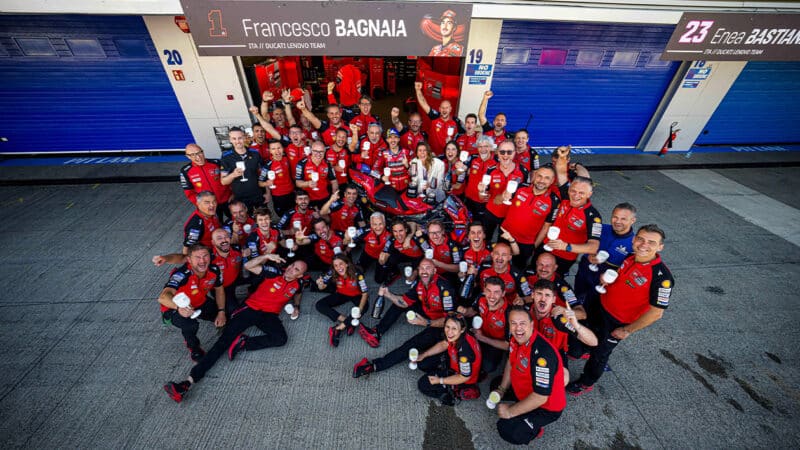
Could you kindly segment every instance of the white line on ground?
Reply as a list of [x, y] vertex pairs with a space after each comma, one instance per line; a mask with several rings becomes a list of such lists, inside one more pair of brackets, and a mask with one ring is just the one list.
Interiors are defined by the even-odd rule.
[[711, 170], [662, 170], [662, 174], [742, 217], [747, 221], [765, 229], [792, 243], [800, 248], [800, 210], [794, 208], [760, 193], [721, 175]]

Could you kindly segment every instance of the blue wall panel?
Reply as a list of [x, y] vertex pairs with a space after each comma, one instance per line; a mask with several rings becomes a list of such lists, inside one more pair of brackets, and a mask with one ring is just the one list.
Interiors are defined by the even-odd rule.
[[[591, 147], [632, 147], [637, 144], [677, 69], [678, 64], [658, 61], [674, 27], [606, 24], [579, 24], [550, 22], [504, 21], [493, 75], [492, 90], [495, 95], [490, 101], [487, 116], [491, 120], [498, 111], [507, 113], [511, 131], [525, 126], [531, 113], [533, 117], [528, 127], [533, 146], [554, 146], [566, 144]], [[526, 64], [502, 64], [504, 47], [530, 48], [529, 58]], [[540, 65], [541, 53], [550, 49], [568, 51], [563, 65]], [[581, 51], [602, 54], [597, 65], [580, 65], [576, 62]], [[611, 66], [617, 52], [634, 52], [631, 66]]]
[[[0, 16], [0, 107], [4, 111], [0, 134], [9, 140], [0, 143], [0, 153], [59, 152], [179, 149], [194, 140], [141, 17], [125, 16], [66, 16]], [[51, 56], [32, 56], [24, 54], [24, 41], [28, 38], [38, 38], [51, 48]], [[77, 44], [89, 42], [101, 50], [99, 55], [77, 55]]]
[[749, 62], [745, 67], [707, 124], [696, 143], [702, 145], [741, 144], [779, 144], [800, 143], [800, 127], [797, 122], [800, 117], [800, 62]]

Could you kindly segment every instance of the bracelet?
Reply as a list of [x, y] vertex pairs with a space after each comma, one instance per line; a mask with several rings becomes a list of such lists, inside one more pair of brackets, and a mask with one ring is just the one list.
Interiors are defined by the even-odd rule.
[[440, 385], [444, 385], [444, 379], [441, 377], [439, 377], [439, 383]]
[[511, 244], [517, 243], [516, 242], [516, 240], [513, 240], [508, 242]]
[[431, 324], [431, 320], [429, 319], [427, 319], [427, 325], [425, 325], [429, 327]]

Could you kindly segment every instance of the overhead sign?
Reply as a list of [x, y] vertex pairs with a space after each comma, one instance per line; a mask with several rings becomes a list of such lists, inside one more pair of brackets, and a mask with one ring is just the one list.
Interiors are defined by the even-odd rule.
[[759, 61], [800, 61], [800, 14], [751, 14], [729, 13], [699, 13], [694, 12], [683, 14], [661, 58], [667, 60]]
[[291, 1], [181, 0], [199, 56], [281, 56], [285, 55], [388, 56], [463, 56], [472, 10], [472, 4], [382, 2], [370, 1]]

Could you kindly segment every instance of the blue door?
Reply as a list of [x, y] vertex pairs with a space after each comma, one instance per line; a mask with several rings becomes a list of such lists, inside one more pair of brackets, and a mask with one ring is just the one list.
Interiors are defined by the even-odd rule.
[[515, 21], [504, 21], [492, 83], [493, 97], [489, 103], [487, 117], [490, 121], [498, 111], [507, 113], [510, 131], [528, 126], [533, 147], [549, 147], [568, 144], [583, 147], [636, 147], [675, 73], [679, 63], [660, 61], [659, 57], [675, 28], [668, 26]]
[[800, 115], [800, 62], [748, 62], [714, 113], [696, 142], [699, 145], [756, 144], [793, 144], [800, 143], [800, 127], [797, 122]]
[[3, 114], [0, 130], [0, 153], [6, 154], [102, 151], [145, 151], [181, 149], [193, 139], [183, 114], [141, 17], [130, 16], [38, 15], [8, 15], [0, 17], [0, 103]]

